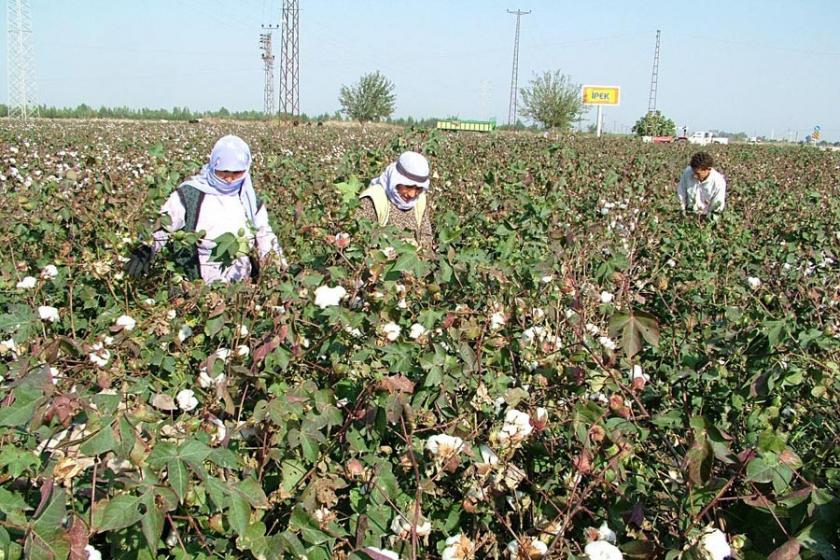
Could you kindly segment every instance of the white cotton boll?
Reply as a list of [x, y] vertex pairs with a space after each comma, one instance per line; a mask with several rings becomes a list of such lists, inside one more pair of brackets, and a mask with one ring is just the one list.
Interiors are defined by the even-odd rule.
[[331, 288], [327, 286], [321, 286], [315, 290], [315, 303], [319, 308], [324, 309], [327, 307], [339, 305], [340, 300], [346, 295], [346, 291], [342, 286], [338, 286]]
[[15, 342], [13, 338], [0, 342], [0, 356], [4, 355], [10, 352], [13, 354], [17, 354], [17, 347]]
[[395, 248], [390, 246], [381, 250], [382, 254], [389, 260], [394, 260], [397, 256], [397, 252]]
[[199, 404], [197, 400], [193, 391], [189, 389], [185, 389], [176, 394], [176, 400], [180, 409], [187, 412], [192, 410], [196, 408]]
[[171, 320], [175, 319], [177, 315], [177, 311], [173, 309], [171, 309], [167, 311], [167, 319]]
[[595, 336], [599, 334], [601, 329], [597, 326], [591, 323], [587, 323], [585, 327], [587, 332], [592, 335]]
[[608, 337], [604, 336], [599, 336], [598, 340], [601, 345], [608, 350], [612, 351], [616, 350], [617, 346], [613, 340]]
[[37, 278], [30, 276], [25, 276], [21, 281], [17, 282], [16, 287], [18, 289], [23, 289], [27, 290], [31, 289], [35, 287], [37, 283]]
[[409, 337], [414, 340], [418, 339], [427, 333], [427, 329], [422, 325], [418, 323], [414, 323], [410, 328]]
[[389, 322], [382, 327], [383, 332], [388, 340], [393, 342], [400, 336], [401, 330], [400, 326], [392, 322]]
[[506, 320], [504, 313], [497, 311], [491, 315], [490, 322], [490, 327], [492, 331], [499, 330], [505, 324]]
[[467, 537], [460, 533], [446, 539], [445, 546], [441, 556], [441, 560], [472, 560], [475, 556], [475, 544]]
[[488, 446], [483, 444], [479, 447], [479, 451], [482, 459], [482, 463], [492, 465], [498, 464], [499, 460], [498, 455]]
[[631, 374], [631, 381], [637, 379], [642, 379], [647, 383], [650, 379], [649, 375], [643, 372], [643, 368], [638, 364], [632, 365]]
[[144, 299], [143, 303], [148, 306], [153, 306], [157, 303], [156, 302], [153, 298], [148, 298]]
[[585, 546], [584, 551], [589, 560], [623, 560], [623, 555], [617, 547], [610, 543], [604, 540], [598, 540], [589, 543]]
[[361, 330], [357, 328], [348, 326], [344, 327], [344, 331], [350, 335], [355, 338], [362, 338], [363, 334]]
[[607, 291], [602, 291], [600, 295], [600, 302], [606, 304], [612, 302], [614, 298], [613, 294]]
[[405, 298], [401, 298], [398, 303], [397, 306], [399, 309], [407, 309], [408, 305], [406, 300]]
[[[547, 545], [535, 537], [526, 540], [526, 545], [527, 549], [524, 553], [524, 557], [532, 559], [542, 557], [546, 555], [548, 551]], [[520, 550], [520, 546], [519, 541], [513, 539], [507, 546], [508, 553], [511, 559], [517, 559], [523, 557], [523, 554]]]
[[532, 308], [531, 311], [531, 315], [534, 321], [539, 321], [543, 319], [545, 315], [545, 312], [540, 308]]
[[554, 277], [553, 275], [545, 275], [540, 278], [541, 283], [546, 284], [550, 283], [553, 281]]
[[238, 329], [240, 338], [241, 337], [247, 337], [249, 333], [249, 331], [246, 325], [240, 325], [239, 329]]
[[540, 326], [534, 326], [527, 329], [522, 333], [521, 338], [522, 343], [529, 346], [536, 340], [542, 340], [545, 336], [545, 329]]
[[425, 449], [429, 451], [434, 457], [442, 459], [446, 459], [459, 453], [463, 446], [463, 440], [456, 436], [450, 436], [446, 434], [438, 434], [428, 438], [425, 445]]
[[250, 349], [248, 345], [238, 345], [236, 351], [236, 355], [239, 357], [247, 357], [250, 353]]
[[[412, 522], [402, 515], [398, 514], [392, 521], [390, 528], [395, 535], [402, 540], [410, 540], [412, 533]], [[429, 535], [431, 531], [431, 525], [429, 521], [425, 519], [420, 515], [418, 521], [415, 531], [418, 537], [424, 537]], [[413, 511], [408, 514], [413, 517]]]
[[38, 306], [38, 313], [41, 320], [49, 322], [55, 322], [59, 320], [59, 313], [57, 308], [50, 306]]
[[121, 328], [126, 331], [130, 331], [134, 329], [136, 325], [136, 321], [131, 317], [127, 315], [122, 315], [115, 320], [115, 325]]
[[616, 533], [610, 529], [606, 521], [604, 521], [598, 530], [598, 539], [602, 541], [606, 541], [610, 543], [615, 544], [617, 539]]
[[91, 545], [87, 545], [83, 548], [87, 556], [87, 560], [102, 560], [101, 554], [96, 548]]
[[193, 335], [193, 330], [190, 326], [185, 324], [186, 325], [182, 325], [178, 332], [178, 338], [180, 342], [184, 342], [188, 338]]
[[760, 287], [762, 283], [760, 279], [759, 278], [751, 276], [747, 278], [747, 282], [750, 288], [754, 290], [759, 288]]
[[212, 435], [210, 440], [211, 444], [218, 445], [222, 443], [226, 437], [227, 431], [225, 424], [219, 419], [215, 417], [211, 416], [209, 419], [211, 423], [215, 426], [216, 430]]
[[216, 386], [220, 384], [225, 381], [226, 375], [222, 373], [215, 377], [211, 377], [205, 367], [201, 367], [199, 371], [198, 382], [200, 387], [206, 389]]
[[102, 343], [97, 343], [92, 346], [92, 351], [89, 355], [89, 360], [96, 365], [100, 367], [105, 367], [110, 359], [110, 351], [104, 348]]
[[222, 347], [224, 348], [219, 348], [215, 353], [218, 359], [222, 359], [221, 360], [226, 362], [228, 359], [230, 355], [230, 349], [226, 348]]
[[568, 308], [564, 311], [564, 315], [566, 319], [570, 319], [576, 315], [578, 314], [573, 310], [574, 309]]
[[48, 280], [52, 280], [58, 275], [58, 271], [56, 265], [50, 264], [45, 266], [42, 270], [40, 275], [42, 279]]
[[723, 560], [732, 554], [730, 545], [729, 545], [726, 534], [718, 529], [710, 529], [704, 533], [700, 541], [700, 550], [708, 560]]
[[501, 445], [505, 447], [517, 447], [530, 435], [533, 430], [530, 421], [529, 415], [516, 409], [509, 409], [506, 413], [503, 426], [498, 433], [498, 440]]

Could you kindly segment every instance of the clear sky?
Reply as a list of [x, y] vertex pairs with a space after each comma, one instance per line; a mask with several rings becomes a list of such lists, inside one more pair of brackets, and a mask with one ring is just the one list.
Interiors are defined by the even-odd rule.
[[[605, 111], [606, 130], [626, 130], [647, 108], [656, 29], [662, 30], [658, 109], [690, 130], [719, 129], [765, 135], [803, 137], [820, 124], [825, 139], [840, 140], [840, 110], [836, 102], [840, 86], [840, 0], [599, 0], [591, 2], [560, 0], [300, 0], [300, 101], [302, 111], [312, 115], [338, 110], [338, 89], [377, 69], [396, 84], [397, 116], [456, 116], [466, 118], [507, 120], [515, 19], [506, 9], [532, 10], [521, 22], [520, 87], [540, 71], [559, 69], [578, 83], [621, 85], [622, 106]], [[258, 43], [260, 24], [279, 24], [281, 0], [30, 0], [39, 100], [49, 105], [74, 106], [83, 102], [93, 106], [168, 107], [185, 106], [196, 109], [262, 110], [263, 74]], [[276, 61], [275, 76], [279, 76], [280, 31], [274, 37]], [[2, 96], [7, 92], [5, 71], [0, 74]], [[0, 60], [6, 63], [4, 40]], [[5, 31], [5, 8], [0, 16]]]

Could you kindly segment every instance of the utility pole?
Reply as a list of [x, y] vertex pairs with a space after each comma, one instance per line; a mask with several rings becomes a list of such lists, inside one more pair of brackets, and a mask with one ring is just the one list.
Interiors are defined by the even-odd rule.
[[296, 116], [300, 114], [299, 102], [299, 0], [283, 0], [281, 40], [281, 69], [280, 92], [280, 111], [288, 115]]
[[520, 20], [522, 15], [526, 15], [532, 13], [529, 11], [525, 12], [518, 9], [515, 11], [507, 10], [508, 14], [516, 14], [516, 28], [512, 72], [509, 112], [508, 124], [513, 127], [516, 123], [517, 101], [518, 73], [519, 44], [520, 28]]
[[25, 120], [38, 115], [38, 109], [36, 99], [36, 88], [34, 68], [34, 58], [32, 40], [32, 28], [30, 22], [30, 9], [28, 0], [7, 0], [7, 73], [9, 117]]
[[264, 63], [264, 115], [271, 116], [275, 114], [274, 83], [274, 59], [272, 43], [272, 31], [280, 27], [275, 25], [261, 25], [262, 29], [267, 30], [260, 34], [260, 45], [262, 52], [261, 57]]
[[656, 106], [658, 83], [658, 76], [660, 52], [660, 30], [657, 30], [656, 37], [656, 43], [650, 88], [648, 110], [648, 114], [656, 112]]

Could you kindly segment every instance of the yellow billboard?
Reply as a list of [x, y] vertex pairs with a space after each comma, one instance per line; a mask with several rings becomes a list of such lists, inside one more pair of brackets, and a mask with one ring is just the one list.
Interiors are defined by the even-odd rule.
[[620, 86], [583, 85], [582, 90], [584, 104], [593, 105], [610, 105], [617, 106], [620, 102]]

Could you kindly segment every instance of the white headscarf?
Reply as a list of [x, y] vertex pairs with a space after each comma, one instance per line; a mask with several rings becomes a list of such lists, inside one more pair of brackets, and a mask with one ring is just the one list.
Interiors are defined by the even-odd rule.
[[430, 186], [429, 169], [429, 164], [425, 157], [417, 152], [408, 151], [401, 154], [396, 161], [388, 165], [381, 175], [371, 181], [370, 185], [381, 184], [384, 188], [389, 201], [403, 211], [411, 209], [416, 205], [418, 198], [416, 197], [410, 201], [405, 201], [396, 190], [397, 185], [416, 186], [427, 192]]
[[[238, 193], [243, 205], [252, 224], [254, 223], [257, 210], [256, 194], [253, 187], [250, 175], [251, 154], [248, 145], [240, 137], [233, 135], [226, 135], [217, 141], [211, 153], [209, 163], [204, 165], [199, 173], [183, 183], [191, 186], [206, 194], [230, 196]], [[223, 171], [245, 171], [244, 177], [232, 183], [225, 182], [216, 175], [216, 170]]]

